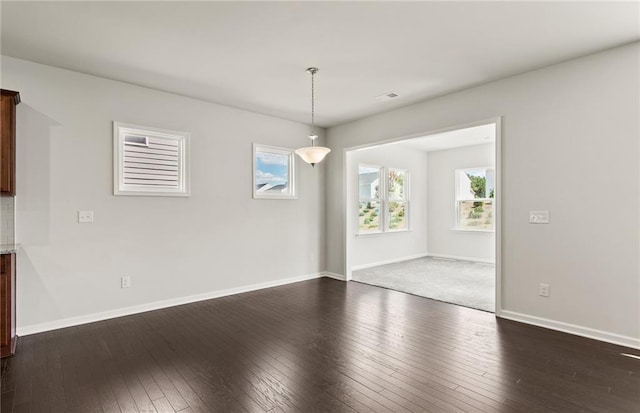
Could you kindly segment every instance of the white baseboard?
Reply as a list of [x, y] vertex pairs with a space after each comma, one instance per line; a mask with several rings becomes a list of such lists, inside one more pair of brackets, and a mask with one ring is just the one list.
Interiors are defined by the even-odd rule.
[[640, 338], [620, 335], [604, 331], [562, 322], [529, 315], [502, 309], [498, 317], [520, 322], [572, 334], [624, 346], [636, 349], [640, 349]]
[[351, 267], [351, 271], [355, 271], [359, 270], [388, 264], [405, 261], [413, 259], [422, 258], [428, 256], [427, 252], [413, 255], [397, 258], [385, 260], [360, 265], [356, 265]]
[[[321, 272], [319, 273], [311, 274], [233, 288], [154, 302], [150, 303], [97, 313], [74, 317], [29, 326], [17, 327], [17, 335], [22, 336], [105, 320], [169, 307], [217, 298], [247, 292], [324, 277], [345, 281], [345, 275], [329, 272]], [[616, 334], [553, 320], [541, 318], [507, 310], [500, 310], [495, 316], [507, 319], [590, 338], [636, 349], [640, 349], [640, 339]], [[401, 260], [419, 258], [426, 255], [421, 255], [410, 258], [405, 258]]]
[[477, 258], [471, 257], [467, 257], [448, 255], [441, 254], [435, 253], [429, 253], [425, 255], [431, 257], [436, 258], [440, 258], [456, 260], [465, 261], [477, 262], [482, 263], [495, 264], [495, 260]]
[[336, 278], [340, 275], [324, 272], [311, 274], [255, 284], [245, 286], [182, 297], [159, 301], [102, 312], [67, 318], [34, 325], [18, 327], [15, 334], [22, 336], [99, 321], [135, 314], [190, 303], [258, 290], [324, 277]]
[[342, 281], [346, 281], [346, 277], [344, 275], [330, 272], [324, 272], [321, 274], [325, 277], [326, 277]]

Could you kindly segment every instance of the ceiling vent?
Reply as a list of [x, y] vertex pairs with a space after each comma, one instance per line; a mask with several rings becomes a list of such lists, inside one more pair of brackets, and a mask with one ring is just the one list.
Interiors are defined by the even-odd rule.
[[388, 93], [378, 96], [375, 99], [381, 102], [387, 101], [399, 97], [399, 94], [395, 92], [388, 92]]

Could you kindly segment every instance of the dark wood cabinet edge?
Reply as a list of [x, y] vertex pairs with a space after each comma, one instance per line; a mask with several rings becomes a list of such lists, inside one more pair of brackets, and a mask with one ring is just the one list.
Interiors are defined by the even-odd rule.
[[20, 103], [21, 101], [19, 92], [5, 89], [0, 89], [0, 95], [13, 97], [14, 103], [16, 105]]
[[0, 189], [0, 196], [5, 197], [12, 197], [16, 195], [15, 186], [15, 112], [15, 108], [21, 101], [20, 95], [18, 91], [16, 91], [5, 89], [0, 89], [0, 96], [12, 98], [13, 108], [11, 109], [14, 115], [11, 121], [12, 134], [14, 135], [10, 139], [8, 151], [13, 154], [11, 156], [12, 160], [10, 162], [14, 165], [9, 169], [8, 173], [11, 177], [7, 187]]
[[1, 353], [0, 358], [10, 357], [15, 355], [15, 353], [17, 342], [17, 336], [14, 336], [11, 341], [11, 345], [9, 346], [9, 350]]
[[[15, 277], [16, 267], [16, 252], [7, 252], [0, 255], [2, 258], [0, 271], [5, 272], [8, 270], [10, 279], [11, 286], [15, 295], [15, 293], [15, 285], [16, 281]], [[6, 346], [0, 346], [0, 359], [1, 359], [15, 355], [18, 337], [15, 333], [11, 339], [10, 345]], [[16, 321], [15, 314], [16, 309], [15, 306], [15, 302], [11, 301], [10, 305], [12, 306], [12, 315], [11, 324], [15, 324], [13, 326], [14, 330]], [[5, 257], [9, 255], [9, 263], [6, 262]], [[8, 269], [4, 266], [9, 265]], [[16, 299], [14, 294], [13, 299]]]
[[[21, 101], [19, 92], [5, 89], [0, 89], [0, 96], [12, 98], [14, 108], [12, 108], [13, 116], [12, 122], [13, 135], [9, 144], [9, 149], [12, 154], [11, 157], [11, 163], [15, 162], [15, 114], [14, 109]], [[17, 340], [17, 336], [14, 335], [11, 339], [9, 346], [3, 346], [0, 350], [0, 358], [4, 358], [15, 354]], [[15, 164], [10, 169], [10, 173], [13, 175], [7, 191], [0, 191], [0, 196], [4, 197], [7, 196], [15, 197], [15, 183], [13, 180], [15, 177]], [[10, 305], [12, 308], [11, 313], [14, 318], [10, 322], [10, 328], [15, 328], [15, 301], [15, 296], [12, 295]], [[11, 283], [11, 287], [15, 293], [15, 268], [13, 268], [9, 271], [14, 272], [8, 276], [12, 278]], [[14, 256], [11, 260], [11, 267], [15, 267], [15, 255], [10, 254]], [[3, 317], [7, 315], [2, 314]]]

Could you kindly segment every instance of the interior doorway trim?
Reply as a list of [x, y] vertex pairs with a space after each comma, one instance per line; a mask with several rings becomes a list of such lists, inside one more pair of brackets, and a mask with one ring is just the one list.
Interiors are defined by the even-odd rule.
[[343, 211], [344, 271], [346, 281], [351, 281], [353, 270], [350, 261], [352, 239], [348, 236], [347, 219], [348, 204], [349, 198], [347, 191], [348, 185], [347, 166], [348, 152], [412, 139], [432, 135], [493, 123], [496, 127], [495, 146], [495, 180], [496, 196], [494, 200], [495, 216], [495, 316], [502, 317], [502, 198], [502, 138], [502, 115], [492, 118], [465, 123], [419, 133], [383, 140], [356, 146], [348, 147], [343, 149]]

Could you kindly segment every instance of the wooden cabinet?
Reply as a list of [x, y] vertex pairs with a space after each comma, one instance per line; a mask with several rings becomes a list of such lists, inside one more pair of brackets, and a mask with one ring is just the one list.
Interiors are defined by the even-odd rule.
[[[0, 89], [0, 196], [15, 196], [15, 162], [16, 134], [16, 106], [20, 101], [19, 92]], [[16, 314], [15, 310], [16, 298], [16, 262], [15, 253], [0, 254], [0, 357], [14, 355], [16, 343]]]
[[16, 119], [16, 106], [20, 101], [19, 93], [15, 91], [0, 89], [0, 159], [0, 195], [5, 196], [15, 196], [15, 141]]
[[0, 255], [0, 357], [6, 357], [14, 354], [16, 345], [16, 313], [15, 309], [16, 287], [16, 266], [15, 253]]

